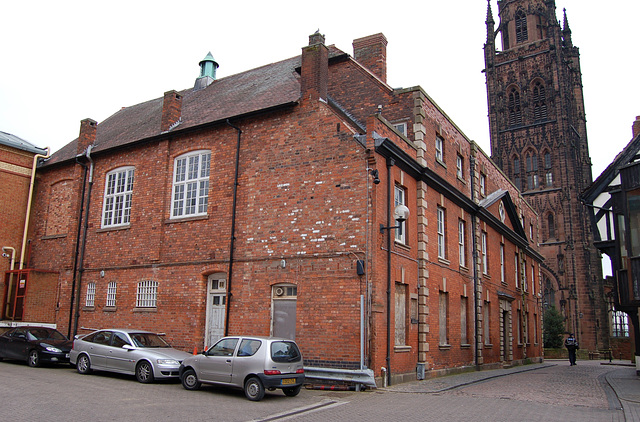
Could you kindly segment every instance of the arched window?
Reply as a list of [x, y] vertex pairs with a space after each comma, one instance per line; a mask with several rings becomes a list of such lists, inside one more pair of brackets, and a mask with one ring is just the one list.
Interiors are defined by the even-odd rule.
[[520, 9], [516, 14], [515, 20], [516, 38], [516, 43], [521, 43], [527, 41], [528, 37], [527, 24], [527, 18], [525, 12]]
[[508, 99], [509, 122], [509, 126], [516, 126], [522, 124], [522, 117], [520, 99], [520, 94], [518, 90], [514, 87], [509, 90]]
[[554, 217], [552, 213], [549, 213], [547, 217], [548, 229], [548, 238], [551, 239], [555, 239], [555, 230]]
[[546, 97], [544, 85], [540, 82], [536, 82], [533, 89], [533, 109], [534, 121], [539, 121], [547, 119], [547, 112]]

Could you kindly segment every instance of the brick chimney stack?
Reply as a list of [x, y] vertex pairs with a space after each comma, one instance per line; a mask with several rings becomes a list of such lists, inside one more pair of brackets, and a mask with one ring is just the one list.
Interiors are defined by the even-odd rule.
[[388, 42], [386, 38], [382, 33], [372, 35], [357, 39], [353, 41], [354, 59], [374, 74], [386, 84], [387, 78], [387, 60], [386, 47]]
[[79, 134], [76, 154], [80, 154], [84, 153], [88, 146], [93, 144], [95, 141], [97, 129], [97, 121], [87, 118], [81, 121], [80, 133]]
[[637, 137], [640, 133], [640, 116], [637, 116], [635, 121], [633, 123], [632, 128], [633, 138]]
[[176, 123], [180, 120], [181, 116], [182, 96], [174, 90], [164, 92], [164, 94], [161, 123], [161, 132], [166, 132]]
[[301, 81], [301, 95], [302, 99], [311, 99], [315, 100], [320, 99], [326, 100], [328, 87], [328, 49], [325, 45], [325, 37], [318, 32], [309, 36], [309, 45], [302, 48]]

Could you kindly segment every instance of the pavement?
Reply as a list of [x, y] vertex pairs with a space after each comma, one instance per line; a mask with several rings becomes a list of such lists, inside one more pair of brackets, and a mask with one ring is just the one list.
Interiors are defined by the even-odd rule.
[[[636, 374], [636, 367], [628, 361], [617, 360], [609, 361], [579, 361], [577, 365], [601, 366], [605, 371], [601, 379], [611, 407], [622, 410], [624, 414], [624, 420], [628, 422], [640, 422], [640, 376]], [[567, 359], [559, 360], [548, 359], [541, 363], [491, 370], [474, 371], [453, 375], [433, 378], [390, 386], [382, 389], [387, 391], [398, 392], [435, 394], [453, 390], [499, 377], [563, 365], [568, 365]]]

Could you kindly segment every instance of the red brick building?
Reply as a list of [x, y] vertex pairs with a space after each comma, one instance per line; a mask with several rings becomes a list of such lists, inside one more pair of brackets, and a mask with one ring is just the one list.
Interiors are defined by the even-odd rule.
[[[214, 78], [217, 64], [209, 54], [201, 63], [201, 75], [192, 89], [166, 92], [163, 97], [120, 110], [99, 124], [89, 119], [82, 121], [79, 137], [52, 156], [42, 168], [37, 191], [30, 266], [58, 272], [60, 298], [57, 313], [58, 325], [73, 334], [86, 327], [129, 326], [165, 332], [174, 346], [188, 350], [210, 345], [223, 334], [246, 333], [294, 337], [302, 348], [310, 374], [322, 368], [357, 371], [369, 367], [374, 375], [395, 382], [455, 368], [514, 364], [541, 356], [540, 256], [536, 249], [538, 230], [537, 215], [487, 155], [461, 132], [422, 88], [392, 89], [386, 82], [386, 39], [381, 33], [353, 41], [354, 56], [324, 42], [324, 37], [316, 32], [298, 56], [221, 79]], [[396, 222], [393, 212], [399, 204], [409, 208], [408, 218]]]
[[[592, 183], [580, 65], [579, 50], [573, 44], [566, 12], [561, 26], [556, 16], [555, 1], [531, 0], [502, 1], [498, 3], [499, 21], [497, 28], [489, 3], [487, 13], [487, 40], [485, 46], [485, 58], [492, 159], [510, 178], [539, 215], [541, 223], [540, 250], [546, 261], [541, 272], [545, 306], [555, 305], [565, 318], [567, 334], [574, 332], [582, 348], [593, 351], [609, 348], [607, 304], [603, 287], [600, 253], [594, 246], [594, 237], [589, 221], [589, 211], [581, 202], [579, 196]], [[502, 42], [499, 50], [496, 39], [499, 33]]]
[[[43, 298], [39, 292], [32, 291], [25, 304], [24, 296], [28, 287], [25, 282], [30, 273], [22, 270], [29, 250], [24, 226], [29, 224], [29, 211], [31, 207], [31, 195], [36, 175], [36, 166], [39, 159], [48, 156], [48, 150], [39, 148], [12, 134], [0, 132], [0, 209], [0, 244], [2, 251], [0, 266], [3, 276], [0, 280], [1, 315], [0, 329], [11, 324], [3, 321], [18, 321], [33, 318], [43, 323], [56, 323], [52, 313], [44, 314], [38, 310], [43, 305], [52, 311], [54, 303]], [[28, 315], [24, 314], [25, 305], [29, 311]]]

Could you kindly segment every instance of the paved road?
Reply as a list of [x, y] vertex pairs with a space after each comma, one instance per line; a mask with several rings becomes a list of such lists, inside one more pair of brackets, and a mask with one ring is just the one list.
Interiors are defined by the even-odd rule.
[[260, 402], [249, 402], [240, 391], [209, 387], [196, 392], [187, 391], [177, 382], [165, 382], [148, 385], [138, 384], [133, 377], [108, 374], [80, 375], [68, 367], [33, 368], [14, 362], [0, 362], [0, 394], [3, 419], [15, 421], [59, 420], [74, 421], [152, 420], [161, 421], [285, 421], [394, 421], [401, 420], [428, 421], [582, 421], [626, 421], [620, 403], [607, 381], [607, 377], [633, 369], [601, 365], [595, 360], [572, 367], [562, 362], [531, 365], [513, 370], [485, 371], [406, 384], [358, 393], [304, 390], [295, 398], [289, 398], [277, 391], [269, 394]]

